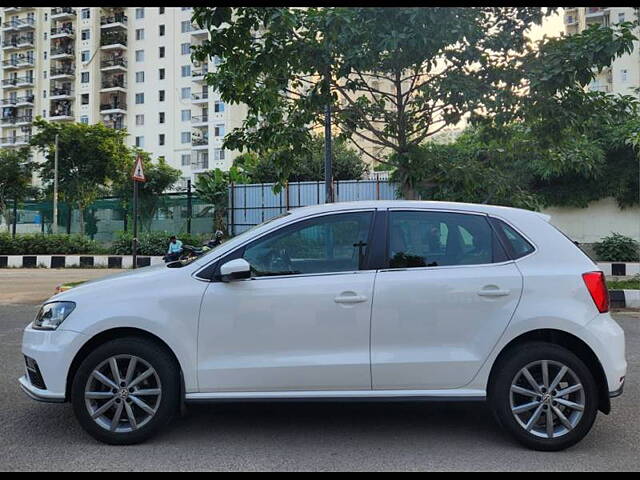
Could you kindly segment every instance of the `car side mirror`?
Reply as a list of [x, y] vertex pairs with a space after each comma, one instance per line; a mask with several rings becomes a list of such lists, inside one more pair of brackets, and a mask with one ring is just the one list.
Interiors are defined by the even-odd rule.
[[245, 259], [239, 258], [224, 263], [220, 268], [220, 281], [227, 282], [238, 280], [251, 278], [251, 268], [249, 263]]

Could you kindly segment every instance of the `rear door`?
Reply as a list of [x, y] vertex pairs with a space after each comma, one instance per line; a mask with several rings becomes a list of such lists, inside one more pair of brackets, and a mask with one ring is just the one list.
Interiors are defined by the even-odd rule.
[[372, 317], [372, 379], [374, 389], [447, 389], [461, 387], [469, 383], [477, 373], [511, 320], [522, 292], [522, 277], [514, 263], [508, 259], [486, 216], [481, 214], [418, 210], [390, 210], [388, 214], [388, 236], [386, 252], [386, 268], [379, 271], [376, 279]]

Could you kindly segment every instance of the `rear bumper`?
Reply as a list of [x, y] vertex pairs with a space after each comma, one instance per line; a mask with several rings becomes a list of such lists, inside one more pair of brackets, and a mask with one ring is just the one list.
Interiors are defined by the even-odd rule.
[[615, 391], [609, 393], [609, 398], [616, 398], [622, 396], [622, 395], [624, 391], [624, 382], [623, 382], [619, 389]]

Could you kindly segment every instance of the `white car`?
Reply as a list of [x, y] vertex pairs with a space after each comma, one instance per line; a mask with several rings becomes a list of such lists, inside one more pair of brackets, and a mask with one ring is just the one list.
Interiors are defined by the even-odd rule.
[[380, 201], [323, 205], [297, 209], [243, 233], [193, 261], [151, 267], [87, 283], [50, 298], [24, 332], [23, 349], [27, 374], [19, 380], [24, 391], [35, 400], [72, 403], [79, 422], [93, 437], [111, 444], [130, 444], [146, 440], [168, 422], [183, 403], [244, 400], [322, 400], [326, 399], [488, 401], [502, 427], [526, 446], [541, 450], [561, 450], [581, 440], [592, 426], [598, 411], [610, 413], [610, 398], [622, 393], [626, 370], [624, 333], [608, 313], [608, 294], [603, 273], [577, 246], [550, 224], [543, 214], [505, 207], [439, 202]]

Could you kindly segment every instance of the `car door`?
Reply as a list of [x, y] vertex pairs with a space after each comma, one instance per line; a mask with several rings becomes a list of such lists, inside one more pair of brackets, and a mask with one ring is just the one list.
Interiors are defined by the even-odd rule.
[[477, 373], [512, 318], [522, 291], [522, 277], [515, 264], [508, 259], [486, 216], [478, 214], [437, 211], [392, 211], [388, 211], [388, 232], [386, 268], [380, 270], [376, 280], [372, 318], [372, 380], [374, 389], [412, 389], [421, 390], [458, 388], [468, 384]]
[[370, 356], [370, 319], [375, 271], [366, 269], [374, 213], [373, 209], [320, 215], [286, 226], [250, 242], [221, 260], [220, 264], [231, 258], [243, 258], [251, 264], [252, 278], [233, 282], [211, 282], [202, 301], [198, 346], [198, 375], [200, 392], [351, 390], [371, 389]]

